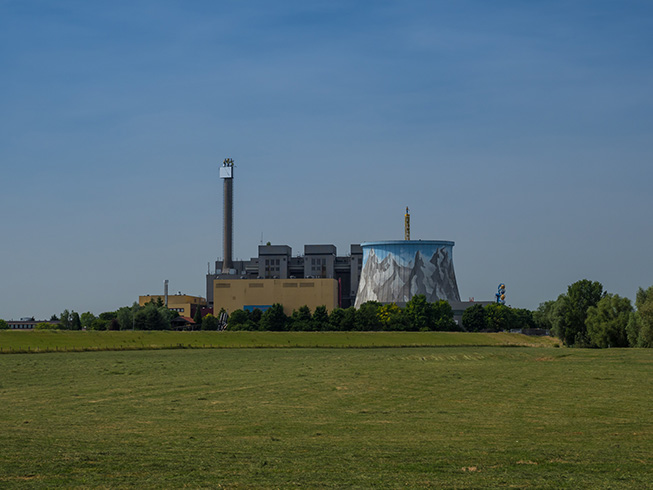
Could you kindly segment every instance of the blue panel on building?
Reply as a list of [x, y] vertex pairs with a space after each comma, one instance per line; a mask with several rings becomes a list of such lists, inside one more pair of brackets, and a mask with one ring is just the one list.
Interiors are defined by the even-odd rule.
[[243, 305], [243, 310], [250, 312], [251, 312], [255, 309], [259, 309], [263, 312], [267, 311], [272, 305]]

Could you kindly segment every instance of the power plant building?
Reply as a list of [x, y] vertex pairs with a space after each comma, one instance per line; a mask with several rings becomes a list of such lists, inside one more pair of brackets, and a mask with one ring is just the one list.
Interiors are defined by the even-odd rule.
[[267, 279], [259, 280], [237, 279], [222, 279], [213, 281], [214, 295], [214, 310], [216, 315], [223, 307], [229, 314], [238, 309], [249, 311], [256, 309], [264, 311], [277, 302], [282, 304], [285, 312], [289, 314], [305, 305], [312, 310], [319, 306], [325, 306], [329, 312], [338, 306], [339, 290], [337, 281], [333, 279]]
[[335, 245], [325, 244], [305, 245], [303, 255], [293, 256], [291, 247], [284, 245], [259, 245], [258, 256], [247, 260], [233, 260], [233, 195], [234, 161], [227, 158], [220, 169], [220, 177], [223, 181], [223, 259], [215, 262], [214, 272], [209, 271], [206, 277], [206, 294], [208, 305], [217, 313], [222, 307], [230, 314], [237, 309], [251, 310], [255, 308], [265, 310], [275, 303], [282, 303], [287, 314], [306, 304], [312, 310], [323, 304], [329, 310], [338, 307], [360, 306], [367, 301], [375, 301], [403, 306], [415, 295], [424, 295], [429, 303], [445, 299], [451, 303], [456, 320], [460, 321], [462, 311], [473, 303], [461, 302], [452, 260], [454, 241], [410, 240], [410, 215], [407, 207], [405, 217], [405, 241], [383, 241], [352, 244], [348, 256], [338, 256]]
[[[215, 261], [215, 272], [207, 274], [207, 302], [217, 311], [221, 308], [225, 308], [229, 314], [235, 309], [250, 309], [254, 306], [264, 309], [277, 302], [284, 304], [287, 313], [291, 313], [293, 308], [289, 304], [297, 302], [290, 299], [293, 294], [301, 295], [300, 306], [306, 305], [313, 309], [317, 306], [324, 305], [330, 310], [337, 306], [348, 307], [353, 305], [356, 297], [363, 258], [362, 248], [357, 244], [351, 244], [349, 256], [338, 256], [336, 246], [329, 244], [305, 245], [303, 255], [293, 256], [291, 247], [286, 245], [258, 245], [258, 257], [245, 261], [231, 261], [232, 267], [226, 275], [224, 271], [224, 260]], [[234, 281], [243, 281], [237, 286]]]

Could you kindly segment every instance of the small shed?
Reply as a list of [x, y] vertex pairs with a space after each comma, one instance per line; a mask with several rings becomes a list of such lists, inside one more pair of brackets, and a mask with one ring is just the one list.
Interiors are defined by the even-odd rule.
[[198, 327], [196, 323], [193, 319], [189, 317], [180, 316], [171, 320], [171, 326], [173, 330], [194, 330]]

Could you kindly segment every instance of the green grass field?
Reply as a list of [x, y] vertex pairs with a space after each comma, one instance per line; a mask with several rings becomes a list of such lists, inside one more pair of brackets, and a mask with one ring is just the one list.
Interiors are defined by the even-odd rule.
[[653, 486], [653, 351], [637, 349], [590, 350], [531, 347], [420, 347], [412, 348], [326, 349], [193, 349], [0, 355], [0, 487], [176, 487], [279, 488], [294, 487], [582, 488], [649, 488]]
[[0, 331], [0, 353], [77, 351], [188, 348], [232, 348], [249, 347], [268, 348], [291, 347], [402, 347], [463, 346], [550, 346], [560, 343], [557, 339], [546, 337], [529, 337], [521, 334], [499, 333], [417, 332], [246, 332], [242, 331], [224, 332], [120, 331]]

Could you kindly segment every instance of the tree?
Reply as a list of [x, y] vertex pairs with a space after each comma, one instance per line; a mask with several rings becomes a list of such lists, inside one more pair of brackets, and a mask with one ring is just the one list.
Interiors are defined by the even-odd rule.
[[351, 331], [355, 329], [356, 325], [356, 309], [353, 307], [349, 307], [345, 309], [341, 308], [334, 308], [329, 316], [329, 329], [335, 331]]
[[462, 329], [456, 324], [454, 319], [453, 310], [449, 302], [445, 300], [439, 300], [436, 302], [430, 304], [430, 324], [432, 330], [441, 331], [458, 331]]
[[200, 326], [202, 323], [202, 315], [201, 306], [197, 305], [194, 316], [193, 317], [193, 321], [194, 321], [196, 325]]
[[357, 322], [358, 312], [354, 306], [351, 306], [345, 309], [344, 308], [339, 330], [342, 331], [354, 331], [357, 327]]
[[262, 317], [263, 311], [255, 307], [249, 314], [249, 318], [248, 322], [249, 326], [249, 330], [260, 330], [260, 321]]
[[238, 309], [233, 311], [228, 318], [227, 325], [227, 330], [249, 330], [249, 314], [246, 310]]
[[381, 303], [376, 301], [367, 301], [360, 306], [355, 316], [355, 329], [361, 331], [377, 331], [382, 330], [382, 325], [378, 313], [381, 307]]
[[59, 319], [56, 314], [55, 314], [51, 315], [51, 316], [49, 321], [51, 322], [55, 321], [59, 321]]
[[[136, 312], [134, 320], [136, 328], [140, 330], [166, 330], [170, 329], [170, 320], [174, 317], [177, 312], [173, 312], [164, 307], [157, 306], [155, 302], [150, 302], [137, 312]], [[105, 313], [100, 314], [100, 319], [104, 320]], [[108, 324], [115, 316], [112, 318], [106, 320]]]
[[514, 319], [514, 328], [535, 328], [536, 326], [533, 315], [533, 313], [531, 310], [519, 308], [512, 308], [513, 315]]
[[407, 320], [409, 330], [418, 331], [431, 329], [432, 313], [432, 309], [431, 304], [427, 302], [425, 295], [420, 294], [412, 297], [406, 304], [404, 310], [404, 314]]
[[135, 321], [137, 326], [140, 326], [140, 329], [145, 330], [164, 330], [164, 320], [156, 304], [148, 305], [137, 313]]
[[398, 330], [405, 330], [407, 326], [406, 322], [404, 320], [404, 316], [402, 310], [394, 303], [388, 303], [379, 307], [377, 314], [383, 330], [389, 331]]
[[553, 333], [560, 338], [566, 346], [591, 346], [591, 342], [588, 337], [585, 322], [587, 315], [587, 310], [592, 306], [596, 306], [605, 293], [600, 282], [583, 279], [574, 283], [568, 287], [567, 293], [560, 296], [556, 302], [553, 313]]
[[639, 347], [653, 347], [653, 285], [646, 290], [639, 288], [636, 297], [636, 304], [637, 308], [636, 317], [630, 327], [631, 336], [636, 336], [636, 345]]
[[96, 318], [92, 321], [91, 325], [91, 329], [94, 330], [108, 330], [110, 321], [104, 320], [100, 318]]
[[312, 315], [309, 307], [305, 305], [299, 308], [292, 313], [290, 320], [290, 330], [299, 331], [309, 331], [313, 329], [312, 320]]
[[205, 315], [202, 320], [201, 327], [202, 330], [213, 331], [218, 330], [219, 324], [219, 319], [213, 315], [209, 313], [209, 314]]
[[59, 328], [65, 330], [70, 329], [71, 323], [71, 316], [70, 312], [66, 309], [61, 313], [60, 318]]
[[487, 329], [487, 313], [484, 307], [480, 304], [475, 304], [463, 310], [462, 319], [463, 329], [470, 332], [478, 332]]
[[630, 313], [628, 321], [626, 328], [626, 332], [629, 344], [632, 347], [639, 347], [639, 337], [641, 329], [641, 318], [638, 311], [634, 311]]
[[39, 323], [33, 328], [36, 330], [54, 330], [59, 328], [58, 324], [55, 324], [47, 322], [41, 322], [43, 323]]
[[96, 318], [94, 314], [90, 312], [86, 312], [81, 314], [80, 320], [82, 328], [91, 329], [92, 324], [94, 319]]
[[516, 326], [514, 314], [510, 307], [502, 304], [494, 303], [486, 305], [487, 325], [488, 329], [492, 331], [501, 331], [510, 330]]
[[77, 312], [73, 311], [71, 314], [71, 322], [70, 326], [71, 330], [81, 330], [82, 326], [79, 314]]
[[587, 311], [586, 324], [588, 337], [591, 343], [601, 348], [612, 347], [629, 347], [627, 328], [631, 313], [633, 309], [629, 298], [623, 298], [615, 294], [607, 294], [600, 299], [596, 306], [590, 306]]
[[318, 331], [329, 330], [329, 315], [326, 306], [322, 305], [316, 307], [312, 317], [312, 324], [313, 330]]
[[288, 318], [283, 309], [282, 305], [278, 303], [275, 303], [263, 313], [260, 322], [260, 327], [262, 330], [273, 331], [283, 331], [287, 330]]
[[109, 322], [114, 319], [117, 318], [117, 312], [113, 311], [110, 311], [106, 312], [100, 313], [99, 318], [105, 321]]
[[1, 319], [0, 320], [0, 330], [4, 330], [9, 329], [9, 325], [8, 324], [5, 320]]
[[135, 328], [134, 315], [138, 309], [138, 305], [136, 305], [136, 309], [134, 309], [134, 306], [130, 307], [125, 306], [120, 308], [116, 311], [116, 318], [119, 324], [120, 330], [130, 330]]
[[553, 326], [553, 314], [556, 304], [556, 300], [550, 300], [539, 304], [538, 309], [533, 312], [533, 320], [536, 327], [547, 330], [552, 330]]
[[337, 307], [332, 310], [329, 316], [329, 323], [328, 330], [339, 331], [344, 317], [344, 309]]

